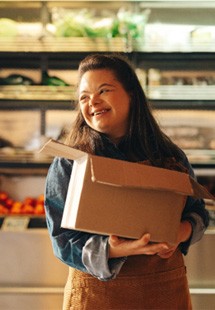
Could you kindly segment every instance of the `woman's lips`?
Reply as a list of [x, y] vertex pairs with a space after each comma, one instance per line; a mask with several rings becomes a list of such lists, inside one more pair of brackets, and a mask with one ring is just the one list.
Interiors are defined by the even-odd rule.
[[90, 114], [93, 116], [95, 116], [103, 114], [109, 111], [109, 109], [101, 109], [103, 110], [96, 111]]

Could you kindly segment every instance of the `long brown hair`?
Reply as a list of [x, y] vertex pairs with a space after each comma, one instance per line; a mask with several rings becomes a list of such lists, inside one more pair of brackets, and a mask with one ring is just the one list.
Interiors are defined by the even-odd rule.
[[[123, 148], [124, 146], [124, 152], [132, 155], [131, 157], [141, 160], [144, 154], [147, 159], [149, 159], [152, 164], [162, 166], [167, 158], [173, 157], [180, 160], [181, 154], [181, 150], [163, 133], [153, 115], [152, 110], [146, 98], [145, 94], [136, 74], [135, 70], [132, 64], [125, 55], [110, 53], [112, 54], [91, 54], [81, 61], [79, 67], [79, 82], [84, 74], [88, 71], [102, 69], [110, 70], [122, 85], [126, 92], [130, 95], [131, 101], [130, 127], [124, 139]], [[87, 125], [79, 109], [77, 117], [73, 127], [66, 140], [66, 143], [72, 146], [83, 150], [89, 153], [95, 153], [95, 149], [102, 146], [102, 135]]]

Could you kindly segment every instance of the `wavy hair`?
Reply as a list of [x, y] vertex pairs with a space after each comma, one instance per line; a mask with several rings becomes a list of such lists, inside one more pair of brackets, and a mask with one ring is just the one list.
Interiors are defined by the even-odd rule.
[[[143, 154], [153, 165], [163, 166], [167, 158], [173, 157], [178, 160], [181, 156], [181, 151], [160, 128], [152, 113], [152, 109], [148, 102], [143, 89], [140, 83], [134, 68], [132, 64], [126, 56], [121, 54], [109, 53], [111, 54], [90, 54], [80, 62], [78, 71], [79, 73], [79, 82], [84, 74], [89, 71], [102, 69], [109, 70], [114, 74], [116, 78], [122, 85], [124, 89], [129, 95], [131, 99], [130, 125], [128, 131], [121, 144], [121, 147], [131, 160], [140, 160], [143, 158]], [[72, 146], [83, 150], [89, 153], [95, 153], [95, 151], [98, 147], [102, 147], [102, 134], [89, 127], [85, 121], [79, 108], [78, 109], [78, 114], [72, 130], [67, 136], [66, 143]]]

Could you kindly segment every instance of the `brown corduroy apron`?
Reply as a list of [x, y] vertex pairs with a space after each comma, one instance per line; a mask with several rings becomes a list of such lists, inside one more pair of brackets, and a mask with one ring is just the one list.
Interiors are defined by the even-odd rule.
[[89, 275], [72, 268], [70, 268], [68, 280], [65, 289], [63, 310], [112, 310], [151, 309], [176, 310], [174, 309], [188, 310], [192, 309], [191, 302], [183, 256], [178, 249], [170, 259], [162, 259], [156, 255], [150, 256], [146, 255], [132, 256], [128, 258], [116, 279], [105, 282], [99, 280]]

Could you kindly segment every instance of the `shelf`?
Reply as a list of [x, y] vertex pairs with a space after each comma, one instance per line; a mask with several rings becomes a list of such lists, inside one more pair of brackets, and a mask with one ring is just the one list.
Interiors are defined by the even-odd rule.
[[[0, 103], [0, 110], [27, 110], [38, 109], [42, 111], [45, 110], [73, 110], [75, 105], [73, 100], [66, 100], [65, 101], [61, 100], [55, 100], [51, 101], [45, 100], [15, 100], [17, 101], [9, 100], [1, 100]], [[50, 100], [52, 100], [51, 98], [50, 96]]]
[[75, 92], [74, 87], [67, 86], [63, 87], [59, 86], [33, 86], [18, 85], [14, 86], [0, 86], [0, 99], [1, 103], [0, 106], [0, 110], [17, 109], [43, 109], [64, 109], [62, 110], [70, 109], [68, 110], [74, 109], [75, 103]]
[[35, 101], [70, 101], [75, 99], [75, 87], [71, 86], [51, 86], [35, 85], [37, 86], [31, 85], [0, 85], [0, 99], [1, 101], [6, 100], [12, 100]]
[[134, 39], [128, 40], [122, 37], [108, 38], [96, 37], [98, 38], [82, 37], [70, 37], [66, 38], [62, 37], [57, 37], [41, 36], [40, 38], [34, 37], [0, 37], [0, 53], [2, 54], [6, 53], [10, 54], [17, 53], [32, 53], [30, 54], [39, 53], [75, 53], [79, 52], [83, 53], [96, 52], [116, 52], [129, 53], [133, 52], [158, 53], [166, 54], [171, 53], [180, 53], [184, 54], [197, 53], [205, 53], [210, 54], [214, 57], [213, 53], [215, 52], [215, 42], [190, 43], [179, 46], [173, 46], [164, 44], [159, 42], [155, 44], [145, 42], [143, 39]]
[[[0, 85], [0, 100], [2, 101], [6, 100], [31, 101], [70, 101], [76, 99], [76, 93], [75, 86], [63, 86], [23, 85]], [[215, 102], [215, 85], [162, 85], [158, 86], [148, 86], [145, 90], [149, 99], [154, 100], [167, 100], [176, 101], [180, 100], [187, 101], [204, 101]]]
[[[214, 1], [212, 0], [208, 0], [204, 1], [200, 0], [147, 0], [143, 2], [142, 0], [135, 0], [135, 2], [140, 2], [144, 5], [142, 6], [151, 7], [159, 7], [157, 8], [168, 7], [197, 7], [215, 7]], [[11, 3], [9, 2], [16, 3], [17, 1], [18, 5], [20, 2], [27, 3], [40, 3], [43, 1], [39, 0], [20, 0], [22, 1], [16, 0], [4, 0], [3, 3]], [[116, 2], [121, 3], [128, 2], [132, 2], [132, 0], [128, 0], [122, 1], [118, 0], [108, 0], [110, 1], [104, 0], [93, 0], [90, 2], [102, 2], [100, 3], [106, 2], [110, 3], [111, 2]], [[85, 2], [85, 0], [78, 0], [74, 1], [70, 0], [62, 0], [62, 3], [81, 2]], [[59, 2], [58, 0], [47, 0], [46, 2], [50, 3]]]
[[81, 37], [63, 38], [55, 38], [49, 37], [33, 38], [29, 37], [25, 39], [26, 38], [0, 38], [0, 52], [16, 53], [19, 52], [32, 53], [39, 52], [43, 53], [52, 52], [56, 53], [57, 52], [107, 52], [124, 52], [128, 50], [127, 43], [123, 38], [113, 38], [109, 39], [101, 38], [85, 38]]
[[[0, 290], [0, 294], [46, 294], [50, 295], [51, 294], [62, 294], [63, 296], [64, 291], [64, 287], [29, 287], [18, 286], [14, 287], [1, 287]], [[191, 295], [195, 294], [204, 294], [208, 295], [215, 294], [215, 288], [192, 288], [191, 286], [190, 291]]]
[[[6, 154], [0, 154], [0, 173], [5, 174], [14, 174], [18, 173], [25, 174], [39, 174], [42, 172], [46, 172], [52, 162], [52, 158], [47, 157], [47, 158], [38, 157], [37, 154], [30, 152], [28, 156], [23, 153], [17, 154], [14, 156], [10, 156]], [[187, 155], [192, 166], [197, 173], [198, 171], [198, 175], [204, 175], [206, 172], [206, 175], [215, 175], [215, 150], [184, 150]]]
[[[25, 215], [18, 215], [19, 218], [21, 216], [29, 218], [29, 220], [28, 224], [27, 229], [39, 229], [44, 228], [46, 229], [47, 227], [45, 215], [43, 216], [38, 216], [28, 215], [23, 214]], [[0, 215], [0, 230], [3, 224], [4, 220], [7, 216], [4, 216]], [[10, 217], [14, 217], [14, 220], [16, 220], [16, 215], [9, 215]]]
[[49, 165], [50, 167], [50, 162], [30, 162], [22, 160], [24, 161], [22, 162], [0, 162], [0, 174], [3, 175], [32, 175], [46, 175], [48, 171]]
[[208, 295], [215, 294], [215, 288], [190, 288], [190, 292], [193, 296], [193, 294], [199, 294], [197, 295], [201, 294], [200, 295], [204, 294]]
[[205, 101], [203, 100], [163, 100], [153, 100], [149, 99], [150, 102], [153, 107], [159, 109], [165, 110], [167, 109], [194, 110], [215, 110], [215, 99], [210, 101], [210, 100]]
[[196, 102], [197, 100], [198, 102], [205, 101], [214, 102], [215, 104], [215, 85], [162, 85], [158, 86], [148, 86], [146, 90], [148, 98], [152, 100], [170, 100], [174, 102], [175, 101], [181, 100], [185, 101], [185, 105], [187, 100], [190, 101]]
[[[41, 85], [33, 86], [17, 85], [13, 86], [9, 85], [7, 86], [0, 86], [0, 102], [1, 100], [0, 110], [14, 109], [38, 109], [36, 108], [45, 109], [74, 109], [76, 99], [75, 86], [39, 86]], [[150, 86], [145, 89], [147, 97], [154, 107], [161, 109], [215, 109], [215, 85], [195, 86], [189, 86], [165, 85], [160, 86]]]
[[209, 149], [194, 149], [188, 150], [190, 149], [185, 149], [184, 151], [186, 154], [190, 162], [194, 168], [200, 167], [204, 168], [211, 167], [215, 168], [215, 150]]

